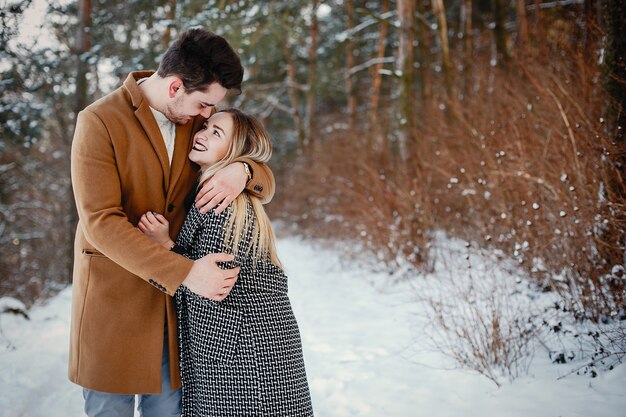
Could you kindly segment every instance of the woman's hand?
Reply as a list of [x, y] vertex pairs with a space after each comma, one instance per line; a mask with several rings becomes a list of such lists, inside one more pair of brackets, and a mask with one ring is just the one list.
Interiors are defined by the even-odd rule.
[[244, 189], [248, 180], [245, 168], [243, 162], [234, 162], [216, 172], [214, 176], [204, 183], [201, 188], [196, 197], [195, 203], [201, 213], [205, 213], [217, 205], [216, 214], [221, 213]]
[[169, 223], [165, 217], [158, 213], [149, 211], [142, 216], [138, 224], [139, 230], [156, 242], [169, 250], [173, 247], [174, 243], [169, 235]]

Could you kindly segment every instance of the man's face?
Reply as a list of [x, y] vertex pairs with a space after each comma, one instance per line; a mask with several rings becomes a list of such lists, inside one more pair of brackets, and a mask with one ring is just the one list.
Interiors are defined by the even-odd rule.
[[175, 91], [174, 95], [166, 107], [165, 116], [174, 123], [179, 124], [185, 124], [195, 116], [200, 115], [206, 118], [210, 116], [212, 109], [217, 103], [223, 99], [228, 90], [215, 81], [208, 86], [205, 90], [198, 90], [188, 94], [182, 85]]

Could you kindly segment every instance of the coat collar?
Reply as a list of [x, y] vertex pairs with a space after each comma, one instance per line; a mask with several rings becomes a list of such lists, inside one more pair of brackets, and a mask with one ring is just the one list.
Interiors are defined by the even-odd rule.
[[144, 102], [147, 106], [147, 103], [137, 84], [137, 80], [149, 77], [154, 74], [154, 71], [136, 71], [130, 73], [127, 77], [123, 84], [130, 98], [132, 104], [135, 109], [139, 108]]
[[164, 184], [164, 190], [169, 190], [170, 165], [166, 147], [160, 130], [147, 101], [143, 95], [137, 83], [139, 79], [150, 76], [154, 72], [133, 72], [128, 75], [123, 85], [129, 95], [134, 111], [135, 116], [142, 126], [151, 144], [159, 159], [163, 172]]
[[137, 71], [129, 74], [123, 84], [130, 98], [131, 103], [135, 110], [135, 115], [141, 124], [159, 158], [163, 170], [164, 178], [164, 191], [168, 194], [175, 189], [175, 186], [182, 173], [189, 162], [188, 157], [192, 144], [193, 134], [200, 129], [200, 127], [204, 121], [203, 117], [199, 116], [188, 122], [184, 125], [176, 125], [176, 137], [174, 151], [171, 168], [164, 141], [157, 123], [147, 101], [143, 95], [137, 84], [137, 80], [150, 76], [155, 72], [151, 71]]

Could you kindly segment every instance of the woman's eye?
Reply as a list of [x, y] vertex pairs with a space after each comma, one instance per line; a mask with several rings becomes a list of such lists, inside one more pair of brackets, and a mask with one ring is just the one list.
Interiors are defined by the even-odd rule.
[[214, 134], [219, 137], [220, 135], [217, 129], [215, 129], [213, 130], [213, 134]]

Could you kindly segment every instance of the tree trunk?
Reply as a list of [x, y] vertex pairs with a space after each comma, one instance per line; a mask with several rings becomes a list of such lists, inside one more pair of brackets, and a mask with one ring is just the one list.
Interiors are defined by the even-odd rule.
[[[417, 22], [416, 27], [416, 33], [418, 44], [418, 51], [419, 55], [418, 59], [419, 65], [418, 74], [419, 72], [418, 87], [424, 107], [430, 98], [430, 87], [428, 81], [428, 75], [429, 59], [427, 39], [428, 31], [431, 29], [425, 24]], [[425, 11], [424, 0], [417, 0], [417, 13], [421, 19], [425, 19]]]
[[169, 48], [171, 41], [171, 31], [172, 23], [177, 15], [175, 15], [176, 9], [176, 0], [167, 0], [167, 4], [168, 8], [167, 10], [166, 19], [169, 21], [167, 26], [164, 31], [161, 44], [161, 48], [163, 52]]
[[464, 77], [463, 86], [463, 93], [465, 98], [470, 96], [473, 89], [473, 49], [472, 26], [472, 0], [463, 0], [461, 12], [461, 27], [463, 31], [463, 44], [464, 58], [463, 79]]
[[[380, 22], [380, 24], [376, 58], [379, 60], [373, 69], [373, 84], [370, 105], [370, 122], [373, 130], [377, 130], [379, 126], [378, 115], [378, 109], [382, 83], [382, 74], [383, 64], [382, 59], [384, 59], [387, 40], [387, 33], [388, 23], [386, 19]], [[385, 14], [389, 9], [389, 0], [382, 0], [381, 9], [381, 14]]]
[[495, 25], [494, 33], [497, 55], [497, 60], [500, 61], [505, 65], [507, 65], [509, 61], [509, 55], [507, 45], [507, 38], [505, 26], [505, 4], [504, 0], [493, 0], [493, 5]]
[[602, 245], [605, 253], [601, 253], [601, 259], [606, 259], [607, 265], [618, 265], [624, 262], [624, 247], [626, 243], [626, 234], [624, 230], [626, 219], [623, 208], [626, 202], [626, 140], [624, 133], [626, 126], [626, 36], [626, 3], [622, 0], [603, 0], [605, 27], [604, 60], [602, 71], [604, 129], [611, 147], [608, 151], [608, 155], [604, 161], [604, 176], [606, 184], [602, 199], [608, 202], [609, 206], [616, 214], [616, 221], [610, 223], [610, 227], [602, 231], [601, 239], [607, 245]]
[[75, 118], [82, 109], [86, 107], [87, 103], [87, 78], [88, 64], [86, 61], [86, 54], [90, 51], [91, 47], [90, 26], [91, 28], [91, 0], [80, 0], [78, 14], [78, 26], [76, 42], [77, 66], [76, 82], [75, 101]]
[[398, 131], [399, 139], [399, 150], [401, 158], [404, 160], [408, 157], [408, 151], [410, 146], [409, 141], [414, 125], [412, 110], [414, 99], [414, 93], [413, 86], [414, 74], [413, 65], [415, 60], [413, 51], [414, 31], [415, 0], [397, 0], [397, 12], [400, 24], [398, 36], [399, 38], [397, 56], [398, 54], [398, 70], [401, 75], [399, 82], [398, 107], [397, 111], [399, 120], [399, 127]]
[[534, 0], [534, 12], [535, 20], [534, 29], [535, 27], [534, 34], [534, 40], [533, 44], [535, 47], [545, 45], [545, 39], [543, 35], [544, 31], [544, 26], [543, 15], [540, 6], [542, 0]]
[[[87, 74], [89, 67], [87, 60], [87, 54], [91, 49], [91, 38], [90, 34], [91, 24], [91, 0], [79, 0], [78, 19], [78, 26], [76, 40], [76, 45], [77, 65], [74, 116], [74, 126], [79, 113], [87, 106], [88, 94]], [[66, 233], [71, 236], [75, 231], [78, 220], [78, 216], [75, 207], [74, 199], [70, 198], [69, 211]], [[69, 238], [66, 250], [67, 255], [65, 259], [65, 270], [69, 281], [72, 275], [74, 254], [73, 247], [73, 241]], [[68, 146], [68, 155], [72, 136], [70, 135], [67, 140]], [[69, 192], [71, 197], [73, 195], [70, 188]]]
[[295, 127], [298, 137], [298, 150], [303, 152], [305, 144], [305, 135], [303, 121], [299, 109], [300, 107], [297, 95], [297, 84], [295, 67], [291, 55], [291, 51], [288, 42], [285, 41], [284, 51], [286, 64], [287, 64], [287, 74], [288, 78], [287, 83], [287, 88], [292, 108], [293, 108], [293, 115]]
[[317, 58], [318, 36], [318, 24], [317, 13], [319, 1], [317, 0], [312, 0], [311, 25], [310, 32], [311, 42], [309, 50], [309, 75], [307, 95], [306, 106], [306, 111], [307, 119], [305, 141], [305, 146], [313, 145], [313, 136], [315, 132], [316, 116], [317, 73]]
[[445, 7], [443, 0], [433, 0], [433, 13], [435, 14], [438, 24], [440, 41], [442, 50], [442, 68], [443, 68], [446, 91], [449, 100], [452, 96], [451, 94], [452, 90], [452, 69], [450, 57], [448, 36], [447, 33], [447, 23]]
[[[357, 104], [353, 80], [350, 71], [354, 66], [354, 46], [352, 40], [352, 36], [349, 36], [346, 41], [346, 64], [345, 79], [347, 102], [347, 107], [350, 127], [351, 131], [354, 131], [356, 124], [356, 110]], [[347, 30], [352, 30], [354, 27], [354, 17], [353, 0], [345, 0], [345, 12], [347, 16]]]
[[598, 9], [599, 4], [594, 0], [584, 0], [583, 11], [582, 16], [580, 14], [577, 22], [576, 35], [573, 39], [573, 48], [580, 54], [584, 56], [585, 61], [589, 60], [593, 60], [596, 52], [595, 47], [597, 40], [597, 36], [598, 32], [597, 27], [597, 17], [602, 13]]
[[604, 94], [603, 107], [607, 132], [622, 149], [620, 162], [622, 167], [622, 175], [624, 172], [624, 165], [626, 157], [623, 151], [625, 144], [624, 131], [626, 127], [626, 57], [625, 53], [626, 48], [626, 3], [621, 0], [604, 0], [604, 15], [606, 28], [605, 35], [605, 53], [602, 77]]
[[526, 14], [526, 7], [525, 0], [516, 0], [517, 11], [518, 15], [519, 24], [518, 29], [518, 44], [520, 52], [520, 56], [522, 61], [526, 59], [528, 52], [528, 24]]

